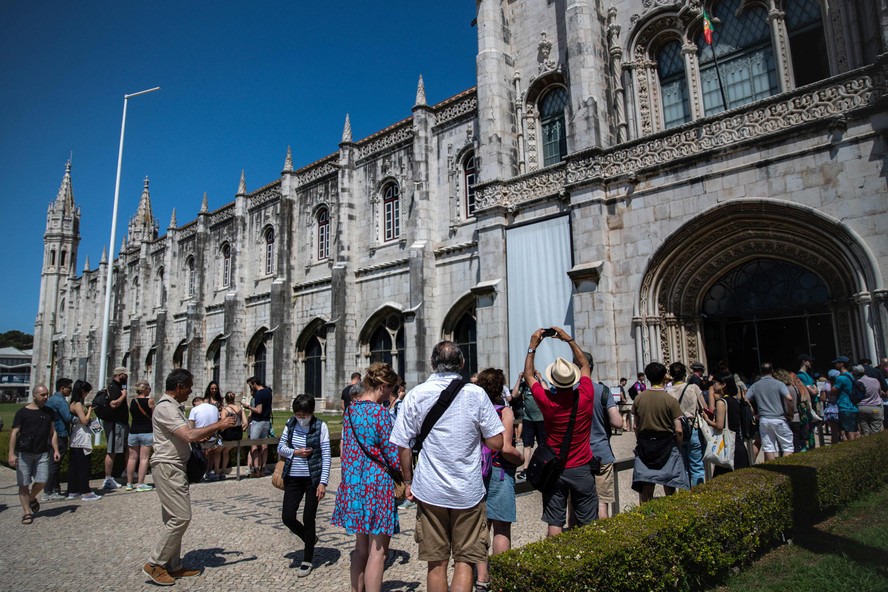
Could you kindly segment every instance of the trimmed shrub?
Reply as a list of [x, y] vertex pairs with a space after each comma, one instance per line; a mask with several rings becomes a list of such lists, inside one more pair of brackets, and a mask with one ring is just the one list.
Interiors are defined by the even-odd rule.
[[657, 498], [630, 511], [491, 558], [492, 589], [500, 591], [553, 590], [565, 591], [596, 590], [656, 591], [701, 590], [724, 579], [732, 567], [745, 564], [789, 535], [795, 526], [806, 527], [801, 517], [808, 511], [807, 525], [811, 524], [811, 511], [820, 516], [888, 482], [888, 431], [859, 440], [827, 447], [721, 476], [691, 491], [682, 491], [671, 497]]

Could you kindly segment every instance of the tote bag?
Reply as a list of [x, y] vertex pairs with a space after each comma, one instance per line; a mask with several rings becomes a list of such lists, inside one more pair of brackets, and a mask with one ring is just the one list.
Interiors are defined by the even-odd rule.
[[704, 449], [704, 460], [719, 466], [733, 470], [734, 466], [734, 456], [736, 444], [736, 433], [729, 429], [716, 430], [704, 422], [700, 427], [704, 435], [706, 442], [703, 447]]

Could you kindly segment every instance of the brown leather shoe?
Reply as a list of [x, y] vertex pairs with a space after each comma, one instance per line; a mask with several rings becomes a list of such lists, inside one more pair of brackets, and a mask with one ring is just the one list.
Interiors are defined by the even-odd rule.
[[171, 576], [176, 579], [181, 578], [194, 577], [200, 575], [202, 571], [195, 569], [190, 569], [183, 567], [176, 570], [171, 570], [167, 573]]
[[143, 567], [142, 571], [146, 575], [157, 585], [166, 586], [174, 585], [175, 580], [163, 566], [150, 563], [146, 563]]

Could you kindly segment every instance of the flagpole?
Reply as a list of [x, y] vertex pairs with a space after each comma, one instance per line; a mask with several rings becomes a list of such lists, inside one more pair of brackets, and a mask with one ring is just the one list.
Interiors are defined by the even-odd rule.
[[723, 102], [724, 110], [727, 111], [729, 107], [726, 97], [725, 92], [720, 73], [720, 70], [718, 62], [715, 51], [715, 44], [710, 44], [712, 54], [718, 81], [721, 97]]

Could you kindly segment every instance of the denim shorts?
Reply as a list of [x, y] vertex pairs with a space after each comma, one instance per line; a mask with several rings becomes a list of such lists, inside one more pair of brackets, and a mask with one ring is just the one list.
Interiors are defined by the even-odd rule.
[[44, 483], [47, 481], [49, 468], [49, 452], [33, 453], [17, 452], [16, 473], [17, 485], [20, 487], [27, 487], [31, 485], [32, 481], [35, 483]]
[[132, 447], [139, 446], [146, 446], [150, 447], [153, 446], [153, 433], [138, 433], [136, 434], [130, 433], [127, 440], [128, 446]]
[[271, 423], [270, 421], [252, 421], [249, 426], [250, 439], [260, 439], [269, 437], [269, 434]]

